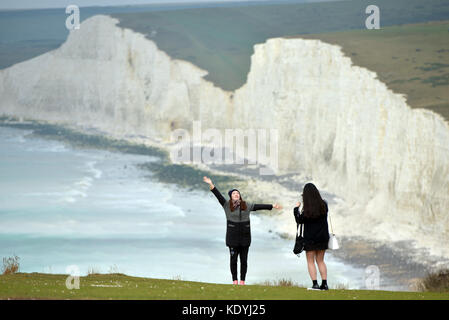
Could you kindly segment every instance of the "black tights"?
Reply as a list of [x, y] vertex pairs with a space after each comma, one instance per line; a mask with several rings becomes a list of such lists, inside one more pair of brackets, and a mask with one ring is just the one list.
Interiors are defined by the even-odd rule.
[[232, 275], [233, 281], [238, 280], [237, 275], [237, 261], [239, 255], [240, 257], [240, 276], [241, 274], [240, 280], [245, 281], [247, 270], [247, 261], [249, 246], [241, 246], [237, 247], [229, 247], [230, 253], [230, 267]]

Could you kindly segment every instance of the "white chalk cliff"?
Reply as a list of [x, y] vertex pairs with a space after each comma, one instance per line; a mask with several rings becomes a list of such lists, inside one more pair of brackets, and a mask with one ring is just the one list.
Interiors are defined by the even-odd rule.
[[[387, 240], [417, 239], [419, 247], [428, 249], [431, 253], [449, 258], [449, 127], [442, 117], [429, 111], [409, 108], [404, 97], [391, 91], [369, 70], [352, 65], [351, 60], [342, 53], [340, 47], [314, 40], [275, 38], [255, 46], [247, 83], [234, 92], [225, 91], [203, 79], [207, 72], [188, 62], [172, 59], [142, 34], [117, 27], [118, 20], [105, 16], [94, 16], [84, 21], [80, 29], [71, 32], [66, 42], [58, 49], [0, 71], [0, 115], [9, 115], [64, 124], [76, 124], [99, 129], [113, 136], [144, 135], [162, 143], [169, 141], [172, 130], [178, 128], [191, 129], [193, 120], [201, 120], [202, 129], [213, 128], [271, 128], [279, 130], [279, 173], [296, 172], [312, 178], [318, 185], [344, 199], [347, 206], [333, 217], [334, 227], [338, 227], [339, 234], [358, 235]], [[292, 219], [288, 208], [285, 214]]]

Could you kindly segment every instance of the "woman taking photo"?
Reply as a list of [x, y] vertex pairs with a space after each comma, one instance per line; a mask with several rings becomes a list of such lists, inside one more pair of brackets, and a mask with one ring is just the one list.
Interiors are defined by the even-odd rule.
[[240, 255], [240, 285], [244, 285], [247, 271], [247, 260], [249, 247], [251, 242], [250, 221], [250, 211], [262, 210], [281, 209], [281, 206], [277, 204], [255, 204], [244, 201], [237, 189], [231, 189], [228, 193], [230, 199], [226, 200], [219, 191], [213, 184], [210, 178], [204, 176], [203, 181], [209, 184], [210, 189], [222, 206], [226, 215], [227, 222], [226, 239], [226, 244], [229, 248], [230, 252], [230, 267], [232, 276], [233, 284], [238, 284], [237, 271], [237, 260]]
[[[308, 271], [313, 283], [312, 290], [328, 290], [327, 279], [327, 268], [324, 259], [325, 251], [328, 247], [329, 235], [327, 219], [328, 213], [328, 207], [326, 201], [324, 201], [315, 185], [311, 183], [308, 183], [304, 186], [302, 195], [303, 201], [303, 206], [301, 212], [299, 209], [301, 203], [297, 202], [294, 211], [295, 220], [299, 224], [304, 224], [304, 232], [303, 236], [305, 241], [304, 249], [306, 252]], [[315, 265], [315, 261], [317, 265], [321, 276], [322, 282], [321, 286], [318, 286], [317, 277], [317, 271]]]

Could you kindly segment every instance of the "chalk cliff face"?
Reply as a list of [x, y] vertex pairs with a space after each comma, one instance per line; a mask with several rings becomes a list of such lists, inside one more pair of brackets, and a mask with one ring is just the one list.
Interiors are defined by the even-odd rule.
[[104, 16], [96, 16], [83, 22], [80, 30], [72, 31], [67, 40], [60, 48], [9, 68], [1, 72], [2, 85], [0, 91], [3, 98], [0, 106], [2, 113], [25, 116], [30, 118], [60, 122], [77, 123], [96, 127], [115, 134], [142, 134], [157, 138], [166, 138], [169, 131], [174, 127], [191, 127], [191, 119], [201, 116], [198, 112], [207, 107], [212, 109], [223, 108], [220, 102], [228, 100], [228, 95], [202, 79], [206, 72], [186, 62], [173, 60], [142, 35], [116, 27], [117, 20]]
[[[449, 126], [439, 115], [423, 110], [412, 110], [401, 95], [395, 94], [376, 78], [376, 73], [352, 65], [350, 58], [344, 56], [339, 47], [314, 40], [274, 38], [255, 46], [247, 83], [234, 92], [224, 91], [202, 78], [208, 73], [188, 62], [172, 59], [142, 35], [116, 26], [118, 20], [105, 16], [95, 16], [83, 22], [80, 29], [71, 32], [66, 42], [58, 49], [0, 71], [0, 114], [94, 127], [114, 136], [144, 135], [162, 143], [169, 141], [172, 130], [179, 128], [192, 130], [192, 120], [200, 120], [202, 129], [251, 128], [278, 129], [279, 173], [298, 172], [312, 178], [322, 187], [346, 200], [349, 209], [339, 217], [341, 234], [366, 235], [372, 231], [378, 239], [399, 240], [402, 229], [411, 230], [402, 239], [424, 232], [434, 241], [421, 243], [425, 248], [449, 238]], [[449, 245], [432, 252], [449, 258]]]

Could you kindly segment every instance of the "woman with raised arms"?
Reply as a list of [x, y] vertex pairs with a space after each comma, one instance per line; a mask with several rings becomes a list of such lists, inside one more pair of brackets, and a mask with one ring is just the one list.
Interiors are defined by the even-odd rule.
[[237, 271], [237, 260], [240, 255], [240, 284], [244, 286], [247, 272], [247, 260], [249, 247], [251, 243], [250, 216], [250, 211], [263, 210], [281, 209], [282, 207], [277, 204], [255, 204], [244, 201], [240, 193], [237, 189], [232, 189], [228, 192], [229, 200], [226, 200], [220, 192], [208, 177], [204, 177], [203, 181], [209, 185], [211, 191], [216, 197], [223, 208], [227, 219], [226, 244], [229, 248], [230, 252], [230, 267], [232, 276], [233, 284], [238, 284]]

